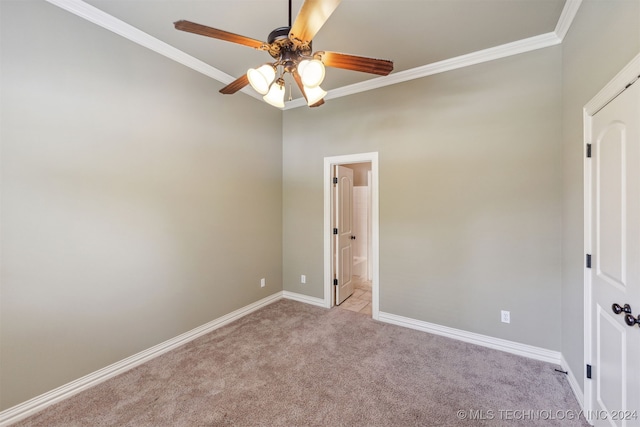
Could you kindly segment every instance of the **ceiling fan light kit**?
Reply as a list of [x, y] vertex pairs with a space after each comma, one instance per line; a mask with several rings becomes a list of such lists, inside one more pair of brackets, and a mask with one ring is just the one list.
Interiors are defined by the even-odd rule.
[[270, 88], [267, 94], [262, 97], [268, 103], [278, 108], [284, 108], [285, 86], [284, 88], [285, 83], [283, 78], [279, 78], [276, 82], [272, 83]]
[[[234, 94], [249, 84], [259, 93], [263, 95], [263, 99], [268, 103], [279, 108], [284, 108], [285, 86], [284, 76], [287, 72], [292, 76], [310, 108], [324, 104], [323, 98], [328, 93], [319, 87], [325, 78], [325, 66], [386, 76], [393, 70], [393, 61], [371, 58], [326, 51], [312, 53], [312, 39], [340, 3], [340, 0], [305, 0], [293, 25], [291, 25], [291, 0], [289, 0], [289, 26], [277, 28], [270, 33], [266, 43], [261, 41], [188, 21], [181, 20], [174, 23], [176, 29], [243, 45], [268, 52], [276, 61], [262, 65], [256, 69], [251, 68], [243, 75], [219, 91], [224, 94]], [[274, 81], [279, 68], [281, 68], [280, 77]]]
[[310, 88], [314, 88], [320, 85], [324, 79], [325, 75], [325, 68], [321, 61], [314, 59], [310, 60], [304, 59], [298, 63], [297, 70], [301, 77], [302, 82], [304, 86]]
[[[274, 82], [278, 65], [283, 65], [277, 63], [268, 63], [261, 66], [258, 69], [250, 68], [247, 73], [247, 77], [252, 88], [262, 95], [266, 95], [262, 98], [270, 104], [279, 108], [284, 108], [284, 94], [282, 94], [282, 101], [280, 96], [284, 89], [284, 80], [282, 77]], [[314, 59], [303, 59], [294, 67], [301, 79], [303, 94], [307, 100], [307, 104], [311, 106], [322, 100], [327, 93], [319, 86], [324, 79], [325, 73], [325, 68], [321, 61]], [[285, 65], [283, 73], [287, 71], [287, 67]]]
[[327, 93], [327, 92], [323, 90], [320, 86], [312, 87], [314, 88], [309, 88], [305, 86], [304, 90], [307, 101], [308, 106], [312, 106], [322, 100]]
[[276, 70], [272, 64], [265, 64], [257, 69], [250, 68], [247, 73], [247, 76], [250, 83], [254, 90], [263, 95], [267, 94], [270, 86], [274, 80], [276, 75]]

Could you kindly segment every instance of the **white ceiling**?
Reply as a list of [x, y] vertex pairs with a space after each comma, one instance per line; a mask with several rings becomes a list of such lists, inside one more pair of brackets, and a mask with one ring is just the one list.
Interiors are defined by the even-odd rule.
[[[326, 99], [416, 78], [450, 69], [559, 43], [566, 32], [579, 5], [579, 0], [552, 0], [343, 0], [313, 40], [314, 51], [327, 50], [393, 60], [395, 70], [386, 77], [328, 67], [322, 87], [330, 93]], [[223, 83], [220, 88], [253, 67], [272, 61], [268, 53], [232, 43], [175, 30], [172, 22], [183, 19], [264, 41], [273, 29], [288, 25], [288, 0], [84, 0], [47, 0], [157, 51], [172, 51], [166, 55], [184, 63], [201, 61], [206, 64], [195, 67]], [[293, 20], [302, 4], [302, 0], [293, 0]], [[301, 99], [290, 103], [289, 107], [302, 105]], [[293, 98], [299, 98], [298, 90], [294, 88]], [[163, 47], [153, 48], [158, 40]], [[243, 92], [253, 95], [249, 87]]]

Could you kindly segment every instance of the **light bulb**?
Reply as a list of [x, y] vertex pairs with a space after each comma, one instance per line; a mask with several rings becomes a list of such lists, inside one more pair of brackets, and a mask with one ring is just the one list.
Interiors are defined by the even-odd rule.
[[284, 82], [279, 79], [274, 83], [272, 85], [268, 92], [263, 98], [266, 102], [278, 108], [284, 108], [284, 101], [285, 93]]
[[303, 84], [307, 87], [312, 88], [319, 86], [322, 82], [325, 76], [325, 68], [322, 62], [316, 59], [311, 60], [303, 60], [298, 64], [297, 69], [300, 76]]
[[323, 99], [327, 92], [323, 90], [320, 86], [318, 86], [311, 88], [305, 86], [304, 89], [307, 100], [308, 106], [311, 106]]
[[256, 69], [252, 68], [248, 70], [247, 75], [249, 81], [252, 87], [259, 93], [263, 95], [267, 94], [269, 90], [269, 86], [273, 81], [275, 77], [275, 71], [274, 67], [270, 64], [265, 64]]

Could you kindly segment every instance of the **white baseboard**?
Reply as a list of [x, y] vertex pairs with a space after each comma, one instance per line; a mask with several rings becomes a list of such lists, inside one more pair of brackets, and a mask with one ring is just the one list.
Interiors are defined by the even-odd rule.
[[576, 378], [570, 368], [563, 355], [561, 358], [561, 368], [567, 372], [567, 379], [573, 392], [575, 397], [579, 404], [581, 409], [584, 411], [585, 408], [584, 403], [584, 395], [582, 390]]
[[325, 303], [324, 299], [309, 296], [302, 294], [292, 292], [288, 291], [283, 291], [282, 294], [283, 298], [301, 302], [325, 308], [328, 308]]
[[[8, 426], [50, 406], [165, 353], [283, 298], [327, 308], [323, 299], [287, 291], [280, 291], [176, 337], [78, 379], [13, 407], [0, 412], [0, 427]], [[380, 312], [378, 320], [384, 322], [451, 338], [562, 366], [568, 373], [568, 381], [580, 406], [584, 409], [584, 397], [575, 377], [569, 368], [561, 353], [555, 351], [492, 337], [430, 323], [388, 313]]]
[[474, 344], [530, 358], [559, 365], [561, 364], [561, 353], [559, 352], [502, 339], [492, 337], [422, 321], [383, 312], [379, 312], [379, 321], [406, 327]]
[[495, 349], [530, 358], [559, 365], [567, 372], [567, 379], [574, 395], [582, 410], [584, 411], [584, 394], [575, 376], [571, 370], [563, 355], [559, 352], [515, 342], [474, 333], [404, 317], [388, 313], [380, 312], [378, 320], [384, 322], [439, 335]]
[[23, 419], [54, 404], [150, 360], [187, 343], [199, 337], [247, 315], [282, 298], [283, 294], [281, 291], [241, 308], [176, 337], [87, 375], [27, 401], [0, 412], [0, 426], [5, 426]]

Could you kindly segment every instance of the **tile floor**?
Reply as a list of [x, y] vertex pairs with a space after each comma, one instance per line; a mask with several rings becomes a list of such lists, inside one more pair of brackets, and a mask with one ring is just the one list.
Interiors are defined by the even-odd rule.
[[355, 276], [353, 277], [354, 283], [354, 293], [344, 301], [337, 307], [344, 309], [364, 314], [370, 316], [372, 315], [371, 300], [372, 302], [372, 295], [371, 291], [372, 287], [371, 281], [360, 279], [360, 277]]

